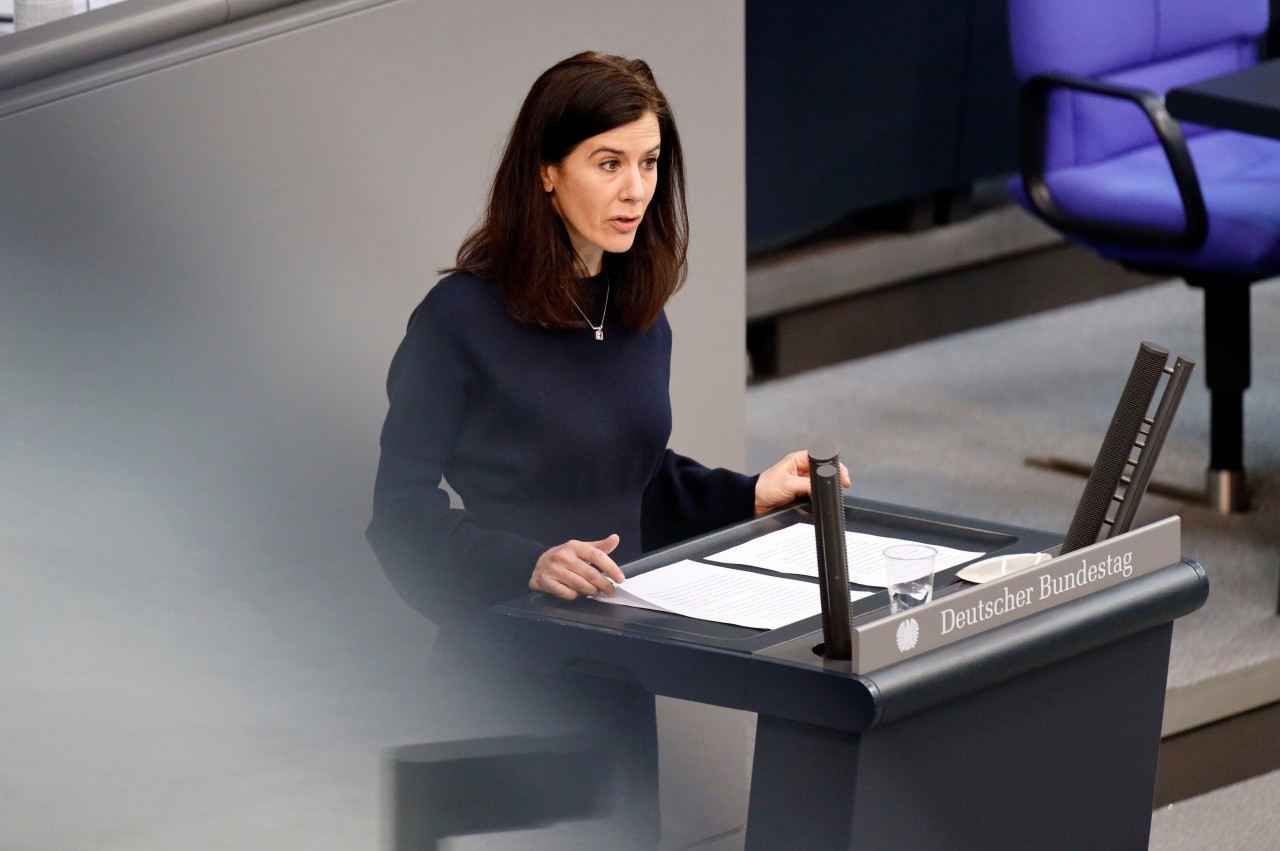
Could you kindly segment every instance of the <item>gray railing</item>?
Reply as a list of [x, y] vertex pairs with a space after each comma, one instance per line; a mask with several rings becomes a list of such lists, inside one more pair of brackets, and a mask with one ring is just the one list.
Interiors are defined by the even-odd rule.
[[296, 0], [130, 0], [125, 2], [47, 23], [4, 36], [0, 41], [0, 92], [65, 71], [121, 55], [266, 11], [300, 2]]

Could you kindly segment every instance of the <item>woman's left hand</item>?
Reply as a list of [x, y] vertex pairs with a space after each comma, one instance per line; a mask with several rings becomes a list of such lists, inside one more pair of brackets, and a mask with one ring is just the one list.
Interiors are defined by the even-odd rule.
[[[802, 450], [788, 454], [758, 477], [755, 492], [755, 514], [759, 516], [810, 495], [809, 462], [808, 452]], [[848, 488], [852, 483], [845, 464], [840, 464], [842, 487]]]

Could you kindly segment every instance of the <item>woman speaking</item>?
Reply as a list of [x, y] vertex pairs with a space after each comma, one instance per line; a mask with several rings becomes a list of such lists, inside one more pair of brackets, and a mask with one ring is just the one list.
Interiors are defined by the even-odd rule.
[[[625, 577], [624, 563], [647, 551], [780, 507], [808, 494], [807, 454], [794, 452], [757, 477], [706, 467], [667, 448], [672, 423], [669, 390], [672, 333], [663, 308], [685, 280], [688, 237], [681, 144], [672, 112], [645, 61], [584, 52], [555, 64], [533, 83], [510, 132], [481, 221], [459, 248], [455, 263], [415, 309], [386, 381], [389, 398], [368, 538], [402, 597], [441, 626], [433, 654], [437, 662], [462, 657], [480, 611], [529, 589], [568, 600], [611, 592]], [[652, 847], [657, 837], [652, 698], [636, 688], [558, 678], [554, 690], [538, 677], [519, 687], [504, 673], [502, 700], [514, 716], [542, 710], [522, 706], [555, 691], [558, 708], [550, 713], [602, 726], [622, 747], [638, 787], [626, 793], [642, 814], [627, 831], [641, 847]], [[440, 485], [442, 477], [462, 500], [456, 508]]]

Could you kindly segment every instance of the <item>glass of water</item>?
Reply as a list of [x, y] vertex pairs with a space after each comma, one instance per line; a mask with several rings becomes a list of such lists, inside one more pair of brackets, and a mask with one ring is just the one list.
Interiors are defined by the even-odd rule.
[[892, 614], [929, 602], [932, 596], [936, 549], [922, 544], [901, 544], [887, 547], [883, 552]]

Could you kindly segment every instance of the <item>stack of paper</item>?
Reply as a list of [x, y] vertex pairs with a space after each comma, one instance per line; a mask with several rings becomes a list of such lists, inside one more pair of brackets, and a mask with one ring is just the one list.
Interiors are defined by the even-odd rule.
[[[814, 527], [810, 524], [799, 523], [762, 536], [708, 557], [712, 561], [745, 565], [785, 573], [818, 577]], [[848, 580], [852, 583], [881, 588], [888, 587], [882, 553], [889, 546], [919, 542], [903, 539], [845, 531], [848, 568]], [[935, 563], [935, 571], [942, 571], [984, 555], [981, 551], [971, 552], [931, 544], [938, 553]]]
[[[820, 587], [815, 583], [758, 574], [689, 560], [685, 560], [629, 578], [615, 587], [615, 596], [594, 598], [605, 602], [666, 611], [694, 618], [770, 630], [821, 613]], [[751, 566], [777, 572], [818, 577], [814, 527], [808, 524], [796, 524], [709, 556], [707, 560]], [[846, 531], [849, 581], [866, 586], [886, 587], [882, 552], [887, 546], [913, 541]], [[936, 570], [944, 570], [983, 554], [937, 546]], [[850, 591], [850, 600], [858, 600], [874, 592]]]
[[[772, 629], [821, 613], [819, 586], [814, 583], [763, 575], [685, 560], [629, 578], [616, 587], [614, 597], [596, 597], [601, 601], [667, 611], [690, 617], [762, 629]], [[851, 600], [867, 596], [872, 592], [851, 592]]]

